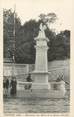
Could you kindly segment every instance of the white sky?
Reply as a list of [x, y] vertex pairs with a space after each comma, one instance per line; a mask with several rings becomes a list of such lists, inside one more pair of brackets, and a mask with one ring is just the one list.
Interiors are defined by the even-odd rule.
[[3, 8], [7, 8], [7, 9], [11, 8], [14, 9], [14, 5], [16, 4], [16, 11], [21, 20], [22, 24], [26, 21], [30, 20], [31, 19], [37, 19], [40, 14], [43, 13], [47, 14], [48, 13], [52, 12], [56, 13], [56, 14], [58, 18], [57, 23], [56, 21], [55, 26], [53, 23], [52, 28], [57, 30], [58, 31], [66, 29], [70, 29], [71, 31], [72, 16], [72, 1], [70, 0], [3, 0]]

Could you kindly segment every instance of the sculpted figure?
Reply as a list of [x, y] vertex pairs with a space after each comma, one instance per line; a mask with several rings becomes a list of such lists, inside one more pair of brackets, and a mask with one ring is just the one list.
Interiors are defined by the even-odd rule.
[[45, 31], [46, 27], [46, 26], [41, 23], [40, 26], [40, 31], [43, 32]]

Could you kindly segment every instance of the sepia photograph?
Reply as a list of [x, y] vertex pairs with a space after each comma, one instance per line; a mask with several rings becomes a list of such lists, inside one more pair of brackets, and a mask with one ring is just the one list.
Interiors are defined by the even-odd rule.
[[46, 114], [47, 113], [52, 114], [50, 113], [56, 114], [54, 113], [60, 114], [58, 113], [65, 114], [70, 113], [70, 50], [71, 28], [71, 4], [70, 0], [37, 0], [16, 0], [9, 2], [9, 0], [4, 0], [3, 7], [3, 111], [4, 115], [8, 114], [25, 113], [42, 113]]

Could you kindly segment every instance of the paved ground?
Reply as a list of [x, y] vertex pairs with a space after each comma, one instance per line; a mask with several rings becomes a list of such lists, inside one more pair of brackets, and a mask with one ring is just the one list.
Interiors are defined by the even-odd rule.
[[69, 98], [68, 97], [63, 99], [38, 99], [40, 98], [36, 99], [24, 98], [21, 96], [21, 98], [4, 98], [4, 113], [46, 113], [57, 112], [61, 113], [62, 112], [69, 112]]

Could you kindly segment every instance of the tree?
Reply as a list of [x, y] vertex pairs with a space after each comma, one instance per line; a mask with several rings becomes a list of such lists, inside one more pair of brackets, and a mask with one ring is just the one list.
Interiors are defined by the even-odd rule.
[[48, 13], [47, 15], [45, 14], [40, 14], [40, 16], [39, 16], [41, 20], [41, 22], [44, 23], [42, 24], [46, 26], [49, 31], [50, 27], [50, 24], [55, 22], [57, 18], [56, 14], [54, 13]]
[[[17, 41], [16, 39], [17, 43], [16, 56], [16, 62], [25, 63], [35, 63], [35, 56], [36, 52], [35, 54], [36, 51], [34, 45], [35, 47], [35, 43], [34, 39], [38, 34], [39, 30], [39, 26], [41, 22], [41, 21], [40, 19], [37, 23], [35, 20], [31, 20], [27, 22], [24, 22], [26, 23], [22, 26], [21, 27], [17, 36]], [[47, 37], [49, 38], [50, 42], [48, 44], [49, 48], [50, 47], [51, 42], [55, 37], [56, 36], [55, 32], [53, 32], [49, 29], [48, 31], [48, 27], [45, 32]], [[50, 49], [49, 50], [50, 52]]]
[[[20, 28], [21, 24], [21, 22], [19, 18], [15, 12], [15, 20], [14, 17], [14, 12], [12, 12], [12, 9], [6, 10], [8, 9], [4, 9], [3, 12], [3, 34], [4, 48], [4, 58], [12, 58], [13, 52], [13, 48], [14, 36], [13, 31], [14, 33], [14, 19], [15, 21], [15, 36], [16, 36]], [[15, 43], [16, 45], [16, 42]]]
[[48, 59], [51, 60], [57, 60], [62, 59], [60, 60], [70, 58], [70, 31], [68, 30], [64, 30], [66, 31], [62, 31], [58, 34], [57, 34], [55, 38], [51, 40], [50, 49], [48, 52]]
[[[38, 35], [40, 23], [41, 23], [47, 27], [45, 31], [46, 36], [50, 41], [48, 43], [48, 48], [49, 46], [48, 53], [48, 61], [58, 59], [63, 59], [70, 58], [70, 31], [68, 30], [62, 31], [58, 34], [56, 36], [56, 33], [51, 30], [50, 29], [50, 24], [55, 22], [57, 18], [55, 14], [54, 13], [50, 13], [46, 15], [44, 14], [40, 14], [40, 18], [39, 21], [33, 20], [32, 19], [27, 22], [24, 23], [24, 25], [21, 25], [21, 22], [19, 18], [15, 12], [15, 59], [17, 63], [27, 63], [25, 64], [35, 63], [35, 51], [36, 53], [35, 47], [34, 47], [36, 43], [35, 44], [34, 38]], [[3, 24], [3, 30], [4, 36], [3, 34], [4, 42], [4, 57], [12, 58], [13, 52], [14, 52], [13, 50], [14, 34], [13, 36], [14, 24], [14, 13], [11, 9], [7, 10], [4, 9], [3, 16], [3, 20], [4, 18], [3, 22], [4, 26]]]
[[16, 49], [17, 47], [16, 52], [16, 62], [17, 62], [20, 63], [18, 62], [24, 63], [22, 62], [27, 63], [34, 63], [35, 59], [35, 50], [34, 46], [35, 44], [34, 37], [36, 37], [38, 33], [39, 29], [39, 22], [36, 22], [35, 20], [31, 20], [27, 22], [22, 26], [21, 27], [18, 34], [17, 33], [16, 43], [17, 41], [17, 45]]
[[57, 19], [57, 17], [55, 13], [50, 13], [46, 15], [44, 14], [40, 14], [40, 18], [42, 23], [43, 23], [43, 26], [44, 24], [47, 28], [45, 31], [46, 36], [49, 38], [50, 42], [48, 44], [49, 48], [48, 53], [48, 60], [51, 61], [49, 60], [61, 59], [65, 59], [70, 57], [70, 31], [66, 30], [65, 31], [61, 31], [60, 33], [56, 35], [56, 33], [51, 31], [50, 28], [50, 24], [55, 22]]

